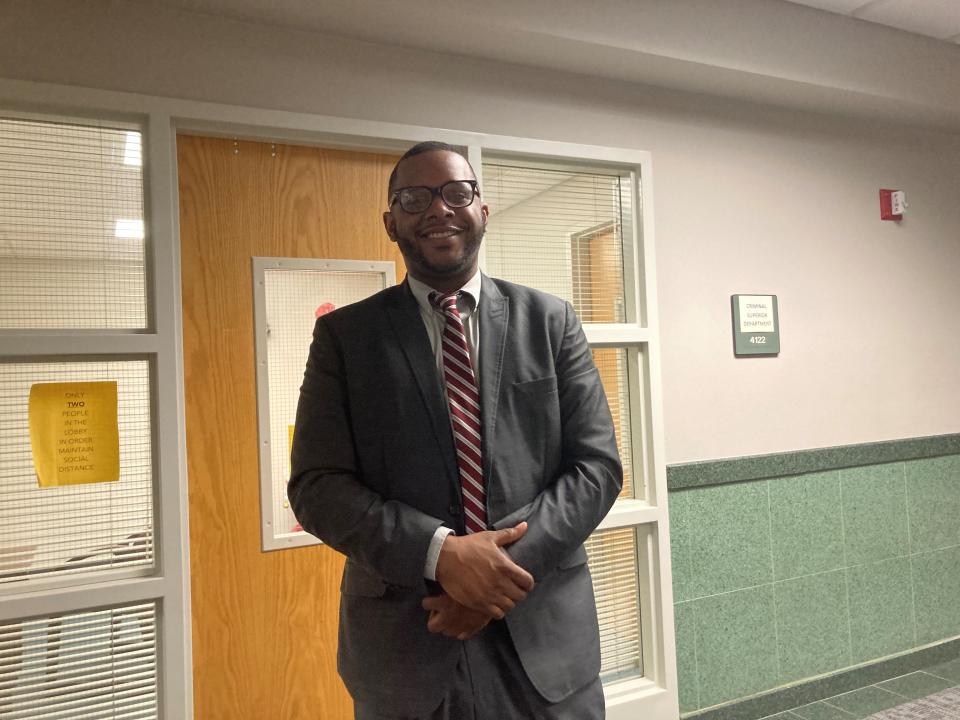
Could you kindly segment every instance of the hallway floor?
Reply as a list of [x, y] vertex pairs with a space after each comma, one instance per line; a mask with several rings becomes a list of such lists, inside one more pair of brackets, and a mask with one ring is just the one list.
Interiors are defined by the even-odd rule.
[[873, 720], [960, 720], [960, 658], [948, 662], [932, 666], [916, 672], [770, 716], [763, 720], [862, 720], [866, 718]]

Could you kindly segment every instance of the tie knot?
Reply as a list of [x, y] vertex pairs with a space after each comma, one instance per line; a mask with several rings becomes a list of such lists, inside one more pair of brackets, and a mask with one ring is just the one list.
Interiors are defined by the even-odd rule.
[[445, 294], [435, 291], [430, 293], [429, 300], [434, 306], [443, 312], [447, 312], [457, 308], [457, 301], [461, 291], [457, 291], [447, 294]]

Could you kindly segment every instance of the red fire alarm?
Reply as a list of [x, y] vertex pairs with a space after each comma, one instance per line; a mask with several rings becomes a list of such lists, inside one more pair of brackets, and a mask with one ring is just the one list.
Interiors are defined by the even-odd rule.
[[904, 209], [906, 208], [905, 195], [904, 191], [889, 189], [880, 189], [879, 194], [880, 198], [881, 220], [889, 220], [898, 221], [902, 220]]

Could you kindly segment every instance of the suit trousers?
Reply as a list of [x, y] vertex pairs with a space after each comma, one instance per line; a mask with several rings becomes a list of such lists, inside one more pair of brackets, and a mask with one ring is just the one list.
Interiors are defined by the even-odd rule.
[[493, 621], [474, 638], [461, 643], [461, 651], [454, 677], [438, 708], [428, 715], [413, 717], [377, 714], [359, 704], [355, 705], [355, 720], [603, 720], [605, 716], [605, 703], [601, 681], [598, 677], [559, 702], [551, 704], [541, 696], [529, 681], [515, 650], [506, 625], [503, 621]]

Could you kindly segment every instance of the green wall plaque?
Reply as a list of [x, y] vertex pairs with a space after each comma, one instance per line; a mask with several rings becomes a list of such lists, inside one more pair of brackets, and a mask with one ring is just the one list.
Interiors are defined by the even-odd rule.
[[776, 355], [780, 352], [780, 344], [777, 297], [773, 295], [744, 295], [731, 295], [735, 356]]

